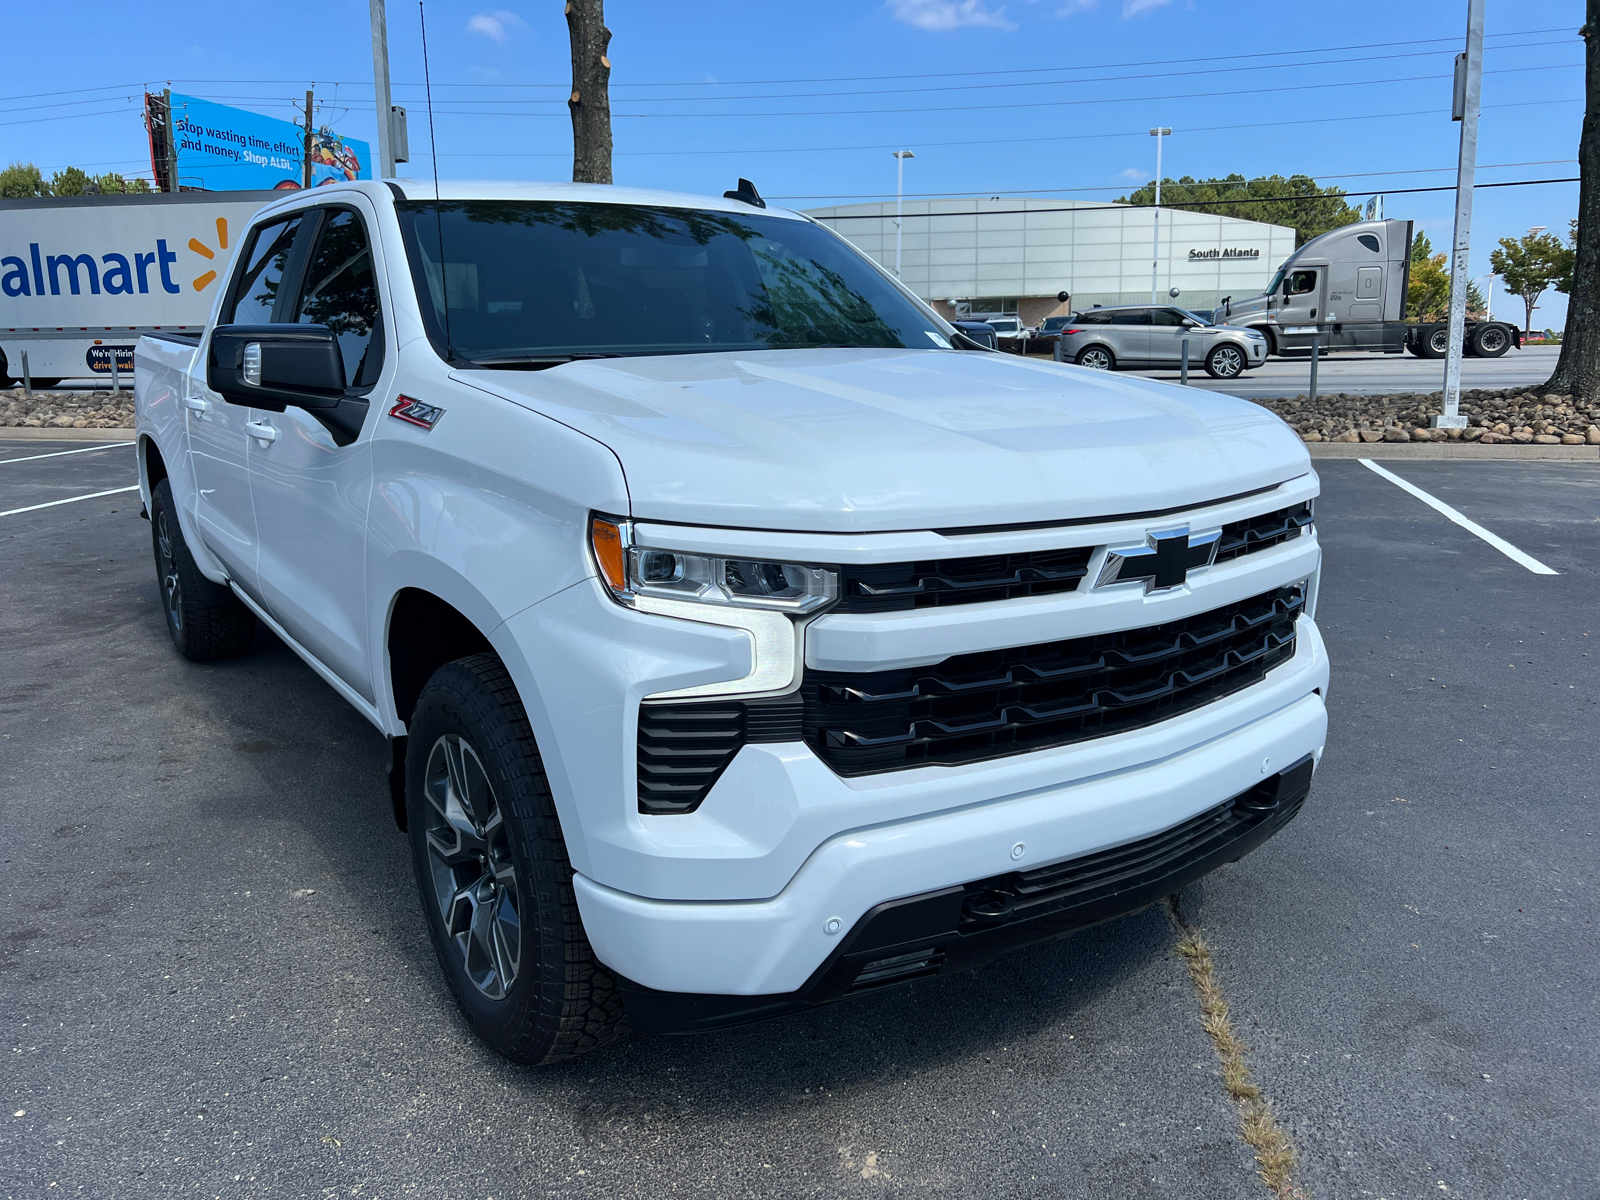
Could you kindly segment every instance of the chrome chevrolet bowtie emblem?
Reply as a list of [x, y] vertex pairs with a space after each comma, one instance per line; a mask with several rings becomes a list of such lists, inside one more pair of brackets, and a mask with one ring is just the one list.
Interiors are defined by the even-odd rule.
[[1149, 533], [1144, 546], [1112, 548], [1108, 553], [1095, 587], [1142, 582], [1146, 593], [1177, 587], [1185, 582], [1189, 571], [1210, 565], [1214, 560], [1221, 534], [1220, 529], [1194, 536], [1185, 528]]

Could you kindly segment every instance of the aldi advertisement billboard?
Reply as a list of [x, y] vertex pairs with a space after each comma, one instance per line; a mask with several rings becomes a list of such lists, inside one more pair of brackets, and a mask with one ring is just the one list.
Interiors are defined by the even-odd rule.
[[[300, 189], [304, 176], [305, 145], [303, 128], [296, 123], [175, 93], [171, 95], [172, 136], [177, 153], [177, 176], [182, 188], [213, 191]], [[326, 127], [313, 131], [311, 185], [372, 178], [370, 148], [368, 142], [342, 137]]]

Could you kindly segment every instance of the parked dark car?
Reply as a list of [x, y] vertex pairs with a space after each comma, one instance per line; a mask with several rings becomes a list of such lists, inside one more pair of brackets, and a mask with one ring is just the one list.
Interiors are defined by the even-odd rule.
[[983, 345], [990, 349], [998, 349], [998, 334], [991, 324], [984, 321], [964, 319], [955, 319], [951, 323], [970, 339]]

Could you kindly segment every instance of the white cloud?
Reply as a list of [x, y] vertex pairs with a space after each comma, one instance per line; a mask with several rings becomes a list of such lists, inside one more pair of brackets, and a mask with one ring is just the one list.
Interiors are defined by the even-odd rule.
[[917, 28], [930, 31], [945, 31], [967, 26], [977, 26], [1013, 30], [1019, 27], [1006, 17], [1004, 6], [992, 10], [981, 0], [888, 0], [888, 8], [894, 19]]
[[1164, 7], [1169, 4], [1172, 0], [1123, 0], [1122, 11], [1123, 18], [1129, 18]]
[[1093, 9], [1097, 6], [1098, 0], [1066, 0], [1056, 11], [1055, 16], [1060, 17], [1070, 17]]
[[467, 31], [486, 36], [497, 42], [505, 43], [513, 32], [527, 29], [526, 23], [516, 13], [503, 10], [486, 10], [470, 18], [467, 24]]
[[1144, 168], [1135, 168], [1131, 167], [1120, 171], [1119, 176], [1120, 178], [1131, 181], [1145, 181], [1149, 180], [1151, 176], [1149, 171]]

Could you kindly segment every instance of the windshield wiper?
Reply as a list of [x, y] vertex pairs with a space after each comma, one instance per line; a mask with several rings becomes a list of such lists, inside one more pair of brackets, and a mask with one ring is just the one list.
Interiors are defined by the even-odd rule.
[[578, 352], [566, 354], [510, 356], [469, 360], [472, 368], [512, 370], [543, 370], [575, 361], [624, 357], [620, 352]]

